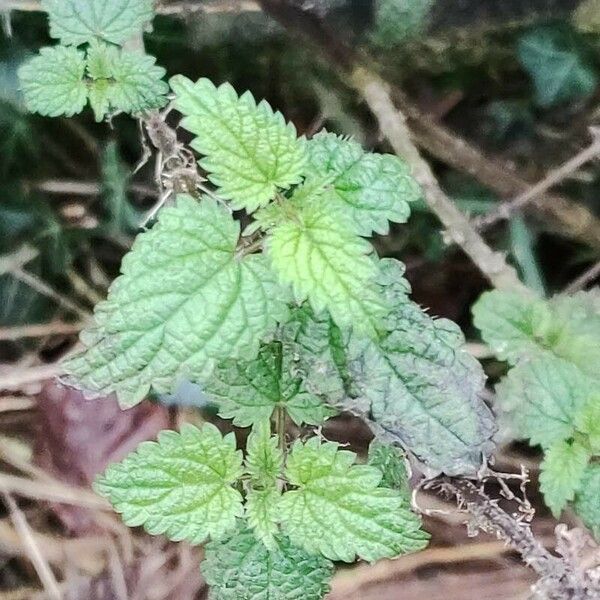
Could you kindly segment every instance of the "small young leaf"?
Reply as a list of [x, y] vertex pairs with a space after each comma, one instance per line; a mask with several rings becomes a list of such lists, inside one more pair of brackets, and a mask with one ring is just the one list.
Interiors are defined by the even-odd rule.
[[419, 550], [426, 546], [429, 536], [420, 529], [420, 518], [411, 511], [408, 503], [398, 491], [379, 487], [382, 477], [381, 471], [375, 467], [354, 464], [357, 457], [354, 453], [339, 449], [336, 443], [321, 443], [318, 438], [311, 438], [305, 443], [298, 441], [294, 444], [286, 466], [286, 475], [290, 484], [299, 488], [284, 493], [279, 505], [281, 526], [292, 542], [303, 547], [310, 552], [320, 553], [333, 560], [352, 562], [356, 556], [371, 561]]
[[275, 486], [262, 489], [252, 489], [247, 493], [245, 508], [245, 512], [248, 523], [253, 530], [255, 535], [265, 546], [271, 550], [276, 548], [275, 537], [279, 530], [278, 524], [279, 516], [279, 502], [281, 498], [281, 493]]
[[154, 228], [138, 236], [131, 251], [123, 260], [122, 274], [112, 285], [107, 300], [97, 305], [95, 311], [96, 326], [81, 336], [88, 349], [66, 361], [65, 367], [74, 383], [99, 394], [117, 393], [122, 406], [133, 406], [143, 399], [153, 385], [158, 392], [169, 392], [180, 379], [199, 381], [209, 376], [216, 362], [226, 359], [252, 359], [258, 351], [260, 341], [287, 313], [287, 296], [276, 284], [262, 255], [236, 256], [236, 245], [239, 235], [239, 226], [226, 208], [209, 199], [198, 202], [190, 196], [180, 195], [175, 206], [163, 209]]
[[293, 361], [291, 356], [283, 350], [280, 343], [273, 342], [262, 346], [257, 358], [251, 361], [230, 360], [220, 363], [211, 376], [205, 383], [205, 392], [219, 403], [219, 413], [222, 418], [233, 419], [234, 424], [241, 427], [246, 427], [269, 418], [277, 406], [283, 406], [297, 426], [305, 423], [319, 425], [336, 412], [332, 407], [325, 404], [318, 398], [307, 391], [300, 377], [292, 373]]
[[95, 42], [90, 45], [87, 57], [87, 72], [92, 81], [90, 85], [90, 100], [96, 116], [96, 120], [100, 121], [111, 110], [133, 113], [163, 107], [170, 87], [162, 79], [166, 71], [161, 67], [155, 65], [156, 58], [144, 54], [122, 51], [115, 47], [99, 42]]
[[233, 433], [223, 437], [215, 426], [206, 423], [201, 429], [185, 424], [180, 433], [165, 430], [159, 434], [158, 442], [144, 442], [122, 462], [110, 465], [104, 475], [98, 478], [95, 487], [98, 492], [107, 497], [128, 526], [143, 526], [150, 534], [164, 534], [173, 541], [185, 540], [193, 544], [201, 544], [209, 537], [216, 540], [235, 528], [236, 519], [243, 515], [242, 496], [232, 486], [242, 474], [242, 452], [237, 450]]
[[257, 104], [249, 91], [239, 97], [231, 85], [226, 84], [216, 87], [207, 79], [200, 79], [195, 83], [180, 75], [171, 79], [170, 84], [176, 95], [175, 106], [185, 116], [180, 125], [197, 136], [191, 143], [192, 147], [205, 156], [199, 164], [210, 173], [209, 179], [219, 187], [219, 194], [232, 202], [234, 209], [246, 209], [249, 213], [267, 204], [274, 196], [278, 188], [287, 189], [292, 185], [300, 182], [306, 162], [306, 143], [304, 139], [298, 139], [294, 125], [285, 122], [281, 113], [273, 111], [265, 100]]
[[590, 528], [597, 540], [600, 540], [600, 463], [595, 462], [588, 465], [583, 475], [575, 498], [574, 507], [576, 512], [581, 518], [586, 526]]
[[540, 488], [544, 496], [545, 503], [551, 510], [557, 519], [568, 501], [574, 500], [575, 493], [580, 487], [590, 456], [589, 451], [582, 445], [576, 442], [570, 443], [566, 441], [561, 441], [551, 447], [545, 452], [544, 459], [541, 464], [540, 483]]
[[577, 367], [566, 361], [549, 355], [544, 355], [522, 363], [510, 370], [509, 374], [497, 387], [497, 406], [502, 411], [498, 418], [504, 422], [506, 430], [519, 439], [529, 439], [532, 445], [539, 445], [548, 448], [570, 437], [574, 433], [576, 416], [582, 411], [588, 399], [594, 392], [596, 384], [582, 373]]
[[268, 421], [264, 421], [255, 425], [248, 439], [247, 448], [246, 468], [254, 485], [261, 487], [268, 487], [274, 484], [281, 475], [284, 460], [282, 451], [278, 448], [278, 438], [271, 435]]
[[575, 427], [577, 431], [586, 435], [592, 452], [594, 454], [600, 455], [600, 395], [596, 391], [588, 399], [584, 407], [575, 416]]
[[552, 313], [546, 302], [534, 297], [526, 297], [517, 293], [494, 290], [483, 294], [473, 307], [474, 323], [477, 328], [481, 330], [483, 339], [500, 359], [508, 361], [514, 365], [521, 357], [538, 353], [539, 349], [550, 345], [552, 328], [555, 324]]
[[380, 486], [400, 491], [405, 498], [409, 501], [411, 493], [408, 481], [408, 477], [406, 458], [404, 451], [399, 447], [374, 439], [369, 446], [368, 459], [368, 464], [379, 469], [383, 476]]
[[82, 111], [87, 101], [88, 95], [87, 86], [84, 79], [85, 71], [85, 57], [83, 53], [73, 48], [55, 46], [42, 48], [39, 54], [28, 61], [19, 69], [19, 77], [28, 110], [46, 116], [55, 117], [61, 115], [71, 116]]
[[209, 542], [206, 547], [205, 559], [201, 564], [201, 571], [207, 583], [211, 588], [210, 597], [215, 600], [321, 600], [329, 590], [329, 581], [333, 573], [333, 564], [321, 556], [312, 555], [300, 548], [291, 544], [288, 538], [281, 536], [277, 538], [275, 547], [271, 550], [255, 538], [251, 530], [245, 529], [237, 532], [226, 540]]
[[344, 224], [332, 216], [325, 202], [313, 203], [299, 209], [294, 218], [277, 225], [270, 233], [267, 248], [274, 267], [283, 282], [292, 284], [297, 301], [308, 299], [317, 313], [326, 308], [339, 326], [353, 325], [356, 329], [373, 334], [377, 328], [378, 322], [386, 313], [386, 306], [376, 288], [377, 262], [369, 255], [372, 250], [371, 245], [347, 229]]
[[410, 212], [409, 203], [421, 198], [421, 191], [405, 163], [395, 156], [365, 153], [358, 143], [327, 132], [316, 134], [308, 143], [309, 155], [309, 166], [312, 173], [334, 176], [332, 185], [334, 193], [328, 197], [329, 209], [350, 224], [356, 233], [363, 236], [369, 236], [374, 232], [381, 234], [388, 234], [390, 221], [401, 223], [408, 219]]
[[117, 44], [121, 44], [140, 31], [153, 17], [153, 0], [42, 0], [42, 8], [49, 13], [51, 37], [60, 39], [63, 45], [78, 45], [98, 39]]
[[523, 35], [519, 41], [518, 52], [521, 63], [533, 80], [535, 88], [537, 103], [544, 108], [565, 101], [583, 98], [593, 93], [598, 83], [598, 77], [592, 65], [586, 61], [571, 32], [566, 29], [547, 27], [539, 27]]

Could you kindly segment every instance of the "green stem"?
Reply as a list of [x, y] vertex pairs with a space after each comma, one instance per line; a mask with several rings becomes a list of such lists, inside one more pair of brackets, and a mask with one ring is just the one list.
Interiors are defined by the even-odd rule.
[[279, 447], [285, 458], [287, 449], [286, 440], [286, 425], [287, 417], [285, 407], [279, 403], [276, 408], [276, 421], [275, 426], [278, 437], [279, 443]]

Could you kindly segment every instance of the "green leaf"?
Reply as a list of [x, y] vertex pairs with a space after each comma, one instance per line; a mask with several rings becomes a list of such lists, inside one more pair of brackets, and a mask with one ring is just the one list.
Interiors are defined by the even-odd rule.
[[386, 313], [386, 306], [376, 288], [374, 281], [377, 274], [377, 263], [370, 254], [373, 248], [368, 243], [347, 229], [344, 224], [332, 215], [325, 202], [308, 204], [298, 210], [294, 218], [277, 225], [271, 232], [266, 245], [274, 267], [283, 282], [292, 284], [297, 302], [308, 299], [317, 313], [326, 308], [340, 327], [351, 325], [362, 331], [372, 333], [377, 330], [378, 322]]
[[200, 429], [186, 423], [180, 433], [165, 430], [159, 434], [158, 442], [144, 442], [122, 462], [110, 465], [104, 475], [98, 477], [95, 487], [98, 492], [107, 497], [128, 526], [143, 526], [150, 534], [164, 534], [173, 541], [185, 540], [193, 544], [202, 544], [208, 537], [219, 539], [236, 527], [236, 518], [243, 515], [242, 496], [232, 486], [242, 474], [242, 452], [236, 450], [235, 434], [222, 435], [214, 425], [206, 424]]
[[166, 95], [170, 88], [162, 79], [166, 72], [163, 68], [155, 65], [156, 58], [145, 54], [123, 51], [113, 46], [109, 46], [100, 42], [95, 42], [90, 45], [87, 57], [87, 72], [92, 81], [90, 85], [90, 100], [98, 122], [111, 111], [119, 111], [134, 113], [162, 107], [167, 101]]
[[507, 292], [494, 291], [484, 293], [473, 308], [475, 325], [481, 330], [483, 338], [500, 358], [515, 364], [521, 359], [545, 355], [552, 355], [563, 358], [576, 365], [589, 376], [599, 378], [597, 365], [600, 360], [600, 344], [596, 343], [600, 335], [600, 295], [596, 291], [580, 292], [572, 296], [557, 296], [548, 301], [541, 300], [534, 297], [526, 298], [518, 294]]
[[270, 550], [255, 538], [251, 530], [245, 528], [224, 541], [212, 542], [206, 545], [205, 559], [201, 564], [201, 571], [207, 583], [211, 588], [210, 597], [215, 600], [321, 600], [329, 590], [329, 581], [333, 573], [333, 564], [321, 556], [312, 555], [291, 544], [288, 538], [281, 536], [276, 539], [276, 547]]
[[554, 323], [552, 312], [546, 302], [534, 297], [526, 297], [518, 293], [493, 290], [483, 294], [473, 307], [474, 323], [477, 328], [481, 330], [483, 339], [500, 359], [509, 361], [512, 365], [524, 356], [536, 354], [540, 348], [551, 346], [551, 334]]
[[426, 27], [428, 18], [435, 0], [375, 0], [375, 6], [374, 25], [371, 37], [376, 44], [386, 47], [397, 45], [421, 34]]
[[400, 159], [392, 155], [365, 153], [358, 143], [330, 133], [324, 132], [318, 134], [308, 142], [310, 171], [314, 173], [333, 176], [333, 193], [328, 198], [329, 208], [350, 224], [358, 235], [369, 236], [374, 232], [386, 235], [389, 231], [389, 221], [401, 223], [406, 222], [410, 214], [409, 203], [419, 199], [421, 195], [420, 187], [411, 175], [408, 166]]
[[252, 489], [247, 493], [245, 508], [245, 512], [248, 523], [253, 530], [256, 537], [263, 542], [265, 546], [271, 550], [276, 547], [275, 537], [279, 530], [278, 524], [279, 518], [279, 502], [281, 498], [281, 492], [275, 487], [270, 487], [263, 489]]
[[406, 297], [406, 285], [398, 274], [398, 264], [393, 259], [381, 260], [380, 285], [393, 308], [386, 319], [388, 332], [375, 342], [354, 333], [349, 337], [346, 350], [347, 366], [354, 389], [354, 397], [344, 401], [351, 409], [367, 414], [396, 439], [435, 472], [444, 472], [451, 475], [475, 473], [481, 466], [483, 458], [491, 452], [493, 446], [491, 439], [495, 431], [494, 419], [481, 397], [485, 379], [481, 366], [465, 349], [463, 334], [454, 323], [445, 319], [434, 319]]
[[374, 439], [369, 446], [368, 459], [368, 464], [379, 469], [383, 476], [380, 486], [394, 489], [400, 491], [405, 498], [410, 502], [411, 492], [408, 482], [409, 478], [407, 467], [407, 460], [404, 451], [399, 447]]
[[284, 460], [282, 451], [278, 448], [278, 438], [271, 435], [269, 423], [268, 420], [255, 425], [248, 439], [247, 448], [246, 468], [254, 485], [266, 487], [275, 484], [277, 480], [281, 475]]
[[597, 540], [600, 540], [600, 463], [595, 462], [588, 465], [582, 477], [579, 488], [575, 498], [574, 507], [576, 512], [581, 518], [586, 526], [590, 528]]
[[293, 357], [298, 374], [303, 378], [303, 383], [308, 391], [327, 402], [337, 405], [350, 393], [351, 382], [346, 368], [345, 345], [340, 329], [335, 324], [327, 312], [316, 315], [307, 302], [291, 311], [288, 319], [281, 329], [281, 335], [286, 353]]
[[600, 395], [596, 391], [588, 399], [582, 410], [575, 414], [575, 427], [577, 431], [587, 436], [589, 445], [593, 454], [600, 455]]
[[544, 496], [545, 503], [551, 510], [557, 519], [568, 501], [574, 500], [575, 493], [579, 488], [590, 457], [589, 451], [582, 445], [576, 442], [561, 441], [548, 449], [541, 464], [540, 483], [540, 488]]
[[176, 95], [175, 106], [185, 116], [180, 125], [197, 136], [191, 143], [192, 147], [205, 156], [199, 164], [210, 173], [209, 178], [218, 188], [221, 196], [232, 201], [234, 209], [246, 209], [249, 213], [267, 204], [274, 196], [278, 188], [287, 189], [292, 185], [300, 182], [306, 162], [306, 141], [302, 138], [298, 140], [294, 125], [285, 122], [281, 113], [273, 111], [265, 100], [257, 104], [249, 91], [238, 97], [232, 86], [227, 83], [217, 87], [207, 79], [200, 79], [195, 83], [182, 76], [176, 76], [169, 81]]
[[107, 144], [102, 157], [102, 174], [103, 196], [105, 201], [107, 214], [102, 223], [102, 229], [111, 235], [117, 236], [124, 233], [130, 233], [138, 228], [142, 219], [140, 213], [133, 207], [128, 198], [129, 171], [122, 162], [116, 142], [112, 141]]
[[509, 374], [497, 387], [497, 407], [500, 412], [499, 418], [505, 425], [505, 429], [516, 439], [529, 439], [532, 445], [539, 445], [548, 448], [570, 437], [574, 432], [576, 415], [582, 411], [597, 385], [574, 365], [564, 360], [548, 355], [544, 355], [522, 363], [510, 370]]
[[82, 111], [87, 101], [88, 95], [87, 86], [84, 80], [85, 70], [85, 57], [83, 53], [73, 48], [55, 46], [42, 48], [39, 54], [28, 61], [19, 69], [19, 77], [28, 110], [46, 116], [54, 117], [62, 115], [71, 116]]
[[153, 18], [153, 0], [42, 0], [42, 7], [49, 15], [51, 36], [60, 39], [63, 45], [78, 45], [98, 39], [117, 44], [121, 44], [131, 38], [137, 33], [142, 31], [143, 27]]
[[372, 562], [385, 557], [392, 557], [422, 549], [427, 545], [428, 535], [420, 529], [420, 518], [411, 511], [408, 503], [400, 493], [391, 489], [378, 487], [382, 478], [382, 472], [376, 467], [355, 464], [356, 457], [355, 453], [339, 449], [336, 443], [321, 443], [318, 438], [311, 438], [306, 443], [296, 440], [286, 465], [286, 475], [290, 484], [299, 488], [284, 493], [279, 506], [282, 528], [293, 543], [303, 547], [310, 552], [323, 554], [327, 558], [349, 562], [354, 561], [356, 556]]
[[226, 359], [250, 360], [258, 353], [260, 340], [285, 318], [287, 296], [274, 281], [264, 257], [260, 255], [239, 256], [235, 253], [240, 227], [226, 208], [209, 199], [198, 202], [190, 196], [179, 195], [175, 206], [163, 209], [153, 229], [138, 236], [131, 251], [122, 262], [122, 274], [112, 285], [107, 300], [97, 305], [95, 311], [95, 326], [83, 334], [82, 339], [87, 349], [64, 364], [72, 382], [90, 391], [103, 395], [116, 391], [122, 407], [133, 406], [144, 398], [152, 385], [157, 392], [170, 392], [179, 380], [201, 381], [209, 376], [216, 363]]
[[571, 32], [567, 29], [547, 27], [539, 27], [523, 35], [519, 41], [518, 48], [518, 54], [522, 65], [532, 79], [535, 87], [536, 102], [543, 107], [548, 107], [566, 101], [580, 99], [592, 94], [598, 83], [598, 78], [594, 69], [586, 60]]
[[277, 406], [283, 406], [297, 426], [303, 423], [318, 425], [334, 414], [335, 410], [307, 391], [302, 380], [294, 371], [293, 356], [283, 350], [281, 343], [273, 342], [262, 346], [256, 359], [251, 361], [229, 360], [220, 363], [204, 386], [205, 392], [218, 402], [220, 417], [233, 420], [234, 424], [241, 427], [246, 427], [269, 418]]

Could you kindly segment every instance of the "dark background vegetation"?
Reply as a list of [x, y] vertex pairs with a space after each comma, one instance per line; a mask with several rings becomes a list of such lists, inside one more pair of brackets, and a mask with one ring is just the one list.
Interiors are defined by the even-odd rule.
[[[142, 153], [137, 122], [123, 114], [98, 125], [89, 110], [74, 119], [47, 119], [25, 113], [15, 69], [41, 46], [51, 43], [44, 14], [34, 10], [36, 2], [0, 0], [0, 302], [0, 489], [5, 495], [5, 509], [0, 516], [0, 600], [49, 597], [42, 568], [49, 568], [64, 598], [189, 600], [206, 595], [197, 567], [198, 552], [126, 530], [88, 489], [95, 473], [159, 430], [183, 418], [195, 419], [194, 410], [148, 403], [122, 414], [111, 399], [93, 403], [50, 382], [59, 369], [56, 362], [75, 345], [76, 335], [114, 276], [143, 216], [157, 200], [152, 161], [131, 174]], [[446, 193], [474, 219], [513, 199], [511, 177], [534, 184], [593, 142], [588, 128], [598, 124], [600, 112], [600, 0], [297, 0], [304, 10], [317, 12], [339, 37], [367, 53], [387, 80], [402, 89], [430, 127], [413, 130]], [[228, 82], [272, 103], [307, 136], [323, 127], [358, 139], [366, 148], [389, 151], [370, 113], [321, 51], [283, 29], [250, 1], [163, 1], [153, 29], [145, 35], [146, 47], [170, 73]], [[470, 540], [463, 518], [448, 504], [445, 512], [426, 517], [426, 528], [433, 533], [433, 546], [423, 553], [376, 565], [349, 568], [336, 575], [331, 599], [525, 599], [533, 576], [496, 540], [482, 536]], [[598, 263], [600, 252], [600, 171], [595, 159], [564, 175], [555, 188], [484, 232], [490, 245], [505, 252], [525, 283], [545, 295], [560, 292]], [[471, 326], [470, 306], [489, 284], [459, 248], [448, 244], [437, 218], [421, 202], [407, 224], [393, 226], [390, 235], [376, 239], [380, 254], [404, 260], [416, 300], [435, 314], [456, 320], [467, 334], [471, 350], [484, 361], [493, 382], [504, 366], [492, 360]], [[516, 471], [522, 462], [532, 469], [531, 495], [539, 510], [535, 530], [547, 540], [555, 524], [535, 494], [538, 456], [514, 445], [500, 448], [499, 466]], [[440, 135], [448, 129], [455, 143], [467, 140], [497, 170], [487, 173], [459, 152], [445, 158]], [[369, 436], [354, 421], [332, 423], [330, 434], [364, 450]], [[439, 499], [423, 497], [424, 507], [443, 508]], [[174, 399], [180, 403], [199, 402], [193, 392]], [[38, 569], [32, 568], [32, 544], [40, 552]]]

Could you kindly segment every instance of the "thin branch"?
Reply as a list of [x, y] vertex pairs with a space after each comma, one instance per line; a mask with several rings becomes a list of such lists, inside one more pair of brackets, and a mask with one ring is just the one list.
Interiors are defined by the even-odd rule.
[[0, 340], [9, 340], [13, 341], [25, 338], [33, 338], [44, 337], [54, 335], [68, 335], [78, 333], [84, 328], [84, 323], [67, 323], [58, 321], [46, 323], [30, 325], [7, 327], [0, 328]]
[[536, 199], [567, 178], [587, 163], [600, 155], [600, 128], [589, 128], [593, 138], [592, 143], [587, 147], [560, 166], [548, 172], [545, 178], [509, 202], [501, 204], [496, 210], [475, 220], [475, 224], [480, 231], [487, 229], [502, 220], [507, 220], [514, 214], [524, 208], [527, 204]]
[[580, 290], [584, 289], [590, 284], [600, 277], [600, 261], [599, 261], [581, 275], [570, 284], [564, 291], [564, 293], [569, 294], [573, 294]]
[[64, 308], [76, 314], [85, 320], [89, 319], [91, 315], [89, 311], [75, 303], [71, 300], [34, 275], [20, 268], [11, 271], [11, 274], [17, 279], [21, 281], [39, 293], [48, 297]]
[[421, 156], [411, 138], [411, 133], [407, 126], [405, 117], [393, 104], [389, 86], [377, 75], [359, 66], [350, 76], [355, 87], [361, 94], [378, 121], [380, 129], [396, 153], [405, 159], [412, 169], [415, 178], [423, 187], [426, 204], [446, 228], [450, 239], [461, 247], [479, 269], [497, 289], [508, 289], [526, 292], [527, 289], [519, 279], [514, 268], [507, 263], [504, 255], [491, 249], [473, 227], [468, 219], [442, 190], [429, 165]]
[[20, 536], [27, 551], [27, 553], [44, 587], [47, 596], [52, 600], [62, 600], [62, 595], [55, 577], [47, 561], [40, 550], [25, 516], [9, 493], [3, 492], [4, 500], [8, 508], [13, 525]]

